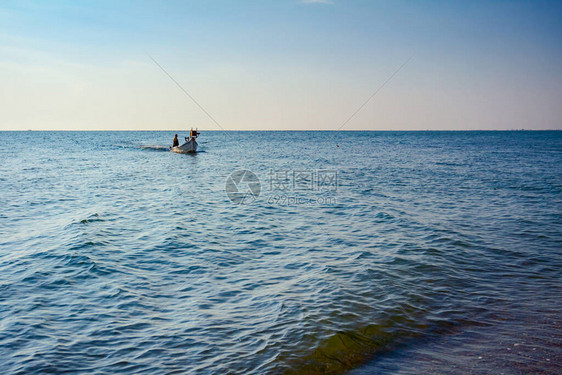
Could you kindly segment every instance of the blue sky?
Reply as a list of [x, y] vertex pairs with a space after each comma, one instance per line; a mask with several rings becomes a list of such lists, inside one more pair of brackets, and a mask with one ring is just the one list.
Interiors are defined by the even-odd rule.
[[562, 129], [562, 3], [541, 1], [342, 1], [301, 1], [297, 0], [257, 1], [4, 1], [0, 3], [0, 113], [0, 129], [87, 129], [182, 129], [193, 126], [208, 130], [219, 128], [147, 57], [152, 56], [226, 129], [337, 129], [406, 59], [411, 59], [344, 128], [349, 130], [422, 129]]

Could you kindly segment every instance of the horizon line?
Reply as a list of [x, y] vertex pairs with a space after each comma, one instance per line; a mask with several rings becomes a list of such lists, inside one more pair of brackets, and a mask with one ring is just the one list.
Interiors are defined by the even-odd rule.
[[[344, 130], [326, 129], [239, 129], [219, 130], [215, 129], [201, 130], [205, 132], [259, 132], [306, 132], [314, 131], [321, 132], [391, 132], [395, 131], [402, 132], [471, 132], [484, 131], [495, 132], [518, 131], [562, 131], [562, 129], [551, 128], [541, 129], [528, 129], [522, 128], [520, 129], [348, 129]], [[9, 129], [0, 129], [0, 132], [130, 132], [134, 131], [139, 132], [181, 132], [190, 130], [168, 129], [87, 129], [27, 129], [23, 130]]]

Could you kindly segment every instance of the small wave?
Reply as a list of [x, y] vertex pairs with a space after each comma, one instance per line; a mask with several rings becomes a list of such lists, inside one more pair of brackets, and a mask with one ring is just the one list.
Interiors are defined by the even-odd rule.
[[168, 151], [170, 150], [169, 146], [157, 145], [147, 145], [139, 147], [144, 150], [155, 151]]
[[83, 219], [78, 222], [81, 224], [85, 224], [95, 222], [104, 221], [104, 219], [100, 217], [101, 216], [97, 213], [93, 213], [95, 214], [90, 215], [86, 218]]

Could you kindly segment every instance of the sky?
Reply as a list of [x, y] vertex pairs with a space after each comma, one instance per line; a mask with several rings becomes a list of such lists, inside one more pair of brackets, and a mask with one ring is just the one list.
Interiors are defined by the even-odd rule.
[[194, 127], [205, 130], [457, 130], [562, 129], [562, 1], [309, 0], [93, 1], [0, 1], [0, 130], [180, 130]]

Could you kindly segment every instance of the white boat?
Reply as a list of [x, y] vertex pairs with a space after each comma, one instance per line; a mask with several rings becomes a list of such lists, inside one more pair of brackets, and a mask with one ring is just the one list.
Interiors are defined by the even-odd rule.
[[197, 152], [198, 144], [196, 141], [197, 136], [201, 133], [199, 133], [196, 128], [196, 130], [191, 129], [189, 138], [185, 137], [185, 143], [181, 145], [173, 147], [169, 147], [171, 151], [177, 153], [195, 153]]
[[169, 149], [173, 152], [178, 153], [193, 153], [197, 152], [197, 149], [198, 145], [195, 139], [196, 138], [189, 138], [185, 143], [179, 146], [172, 147]]

